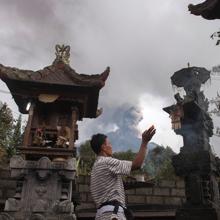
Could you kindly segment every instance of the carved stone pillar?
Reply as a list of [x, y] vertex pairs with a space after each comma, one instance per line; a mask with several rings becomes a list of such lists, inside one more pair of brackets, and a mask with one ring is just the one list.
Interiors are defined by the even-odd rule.
[[5, 207], [4, 214], [0, 215], [0, 219], [8, 219], [19, 220], [23, 219], [28, 220], [62, 220], [75, 220], [74, 206], [71, 200], [72, 196], [72, 185], [75, 178], [76, 169], [75, 164], [75, 158], [69, 159], [65, 161], [52, 161], [46, 157], [42, 157], [37, 161], [31, 161], [25, 160], [20, 156], [15, 156], [10, 160], [11, 177], [17, 179], [17, 186], [16, 193], [13, 198], [9, 198], [6, 202]]
[[176, 111], [177, 107], [181, 109], [182, 113], [179, 118], [180, 126], [173, 127], [175, 133], [183, 137], [184, 146], [180, 150], [180, 154], [173, 156], [173, 164], [176, 174], [184, 178], [185, 182], [186, 203], [176, 211], [176, 220], [220, 220], [220, 204], [219, 191], [217, 179], [219, 172], [218, 158], [213, 155], [209, 142], [209, 138], [213, 135], [213, 123], [207, 111], [208, 109], [208, 102], [204, 95], [200, 90], [201, 84], [205, 83], [210, 77], [210, 73], [203, 68], [193, 67], [184, 69], [177, 72], [171, 77], [172, 83], [178, 87], [183, 87], [186, 93], [186, 95], [182, 99], [178, 93], [174, 96], [178, 103], [163, 109], [171, 115]]

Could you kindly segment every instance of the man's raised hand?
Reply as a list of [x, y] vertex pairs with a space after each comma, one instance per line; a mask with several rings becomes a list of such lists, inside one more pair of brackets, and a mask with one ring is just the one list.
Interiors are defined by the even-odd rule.
[[147, 144], [152, 138], [154, 135], [156, 131], [155, 127], [154, 126], [153, 124], [149, 129], [145, 130], [142, 134], [142, 142], [143, 144]]

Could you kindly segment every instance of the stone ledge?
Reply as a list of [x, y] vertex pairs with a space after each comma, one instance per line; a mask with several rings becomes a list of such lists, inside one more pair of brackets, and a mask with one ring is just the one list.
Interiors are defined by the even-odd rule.
[[165, 204], [174, 205], [181, 205], [182, 203], [182, 202], [181, 198], [177, 197], [166, 197], [168, 198], [164, 198], [164, 202]]
[[127, 198], [128, 203], [132, 204], [136, 203], [134, 204], [137, 204], [145, 203], [145, 196], [137, 195], [128, 195]]
[[136, 194], [139, 195], [152, 195], [153, 193], [153, 188], [139, 188], [137, 189], [136, 190]]
[[160, 187], [167, 187], [171, 188], [175, 187], [175, 181], [173, 180], [161, 180], [158, 185]]
[[160, 188], [158, 187], [153, 189], [153, 193], [154, 195], [163, 196], [169, 196], [170, 194], [170, 189], [168, 188]]
[[176, 187], [179, 188], [185, 188], [185, 182], [182, 180], [180, 180], [176, 182]]
[[164, 204], [164, 197], [158, 196], [147, 196], [146, 199], [146, 203], [149, 204], [162, 204], [160, 205]]
[[184, 197], [185, 195], [185, 189], [179, 189], [173, 188], [175, 189], [171, 189], [171, 195], [174, 196], [180, 196]]

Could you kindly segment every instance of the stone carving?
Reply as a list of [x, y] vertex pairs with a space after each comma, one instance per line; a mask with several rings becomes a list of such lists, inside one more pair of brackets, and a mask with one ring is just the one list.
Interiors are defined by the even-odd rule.
[[0, 220], [16, 220], [14, 218], [7, 213], [1, 213], [0, 216]]
[[43, 215], [39, 214], [35, 214], [31, 215], [32, 216], [28, 219], [31, 220], [46, 220], [46, 219]]
[[48, 157], [43, 157], [39, 159], [37, 163], [38, 172], [37, 170], [37, 172], [39, 179], [43, 180], [47, 178], [48, 178], [49, 174], [50, 176], [51, 162]]
[[[5, 211], [10, 213], [11, 217], [17, 219], [47, 219], [48, 215], [52, 219], [56, 220], [65, 219], [75, 219], [74, 214], [74, 206], [71, 201], [72, 197], [72, 186], [76, 171], [74, 163], [76, 161], [73, 159], [52, 162], [49, 158], [45, 157], [40, 158], [38, 161], [27, 161], [23, 163], [24, 160], [21, 157], [17, 156], [11, 159], [12, 171], [16, 170], [17, 174], [16, 177], [18, 180], [15, 194], [13, 198], [9, 198], [6, 203], [5, 207]], [[22, 162], [17, 169], [16, 165], [20, 160]], [[23, 175], [19, 174], [23, 173]]]
[[55, 46], [56, 52], [56, 60], [59, 61], [57, 60], [62, 60], [64, 63], [69, 64], [70, 60], [69, 62], [70, 56], [70, 46], [66, 45], [68, 46], [62, 45], [57, 45]]
[[26, 162], [22, 157], [18, 155], [14, 155], [12, 160], [10, 160], [10, 167], [13, 168], [24, 168], [26, 164]]
[[215, 220], [220, 219], [220, 202], [219, 191], [216, 177], [219, 176], [219, 162], [213, 154], [209, 143], [209, 139], [213, 134], [213, 123], [208, 113], [208, 101], [200, 90], [202, 84], [206, 82], [210, 77], [210, 72], [204, 68], [193, 67], [189, 68], [186, 68], [176, 72], [174, 74], [171, 78], [173, 84], [178, 87], [183, 87], [186, 93], [185, 97], [181, 97], [178, 93], [174, 96], [178, 104], [176, 104], [163, 109], [171, 115], [175, 113], [177, 106], [183, 111], [181, 115], [179, 113], [178, 126], [173, 126], [175, 133], [183, 136], [184, 146], [180, 149], [180, 153], [174, 156], [172, 161], [177, 175], [183, 177], [185, 180], [186, 202], [181, 208], [177, 210], [176, 217], [177, 220], [193, 220], [198, 219], [203, 220], [210, 219]]
[[4, 211], [19, 211], [20, 207], [20, 201], [14, 198], [8, 198], [10, 199], [6, 200], [5, 208]]
[[57, 201], [54, 205], [53, 210], [57, 213], [73, 213], [74, 209], [74, 207], [72, 203], [72, 202], [69, 201], [69, 200], [66, 200], [62, 201]]

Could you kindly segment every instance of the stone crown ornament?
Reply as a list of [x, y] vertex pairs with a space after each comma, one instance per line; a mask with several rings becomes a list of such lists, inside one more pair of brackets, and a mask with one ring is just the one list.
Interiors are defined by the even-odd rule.
[[64, 44], [62, 45], [57, 44], [55, 47], [56, 53], [55, 52], [56, 57], [56, 61], [61, 61], [65, 63], [65, 64], [69, 64], [70, 62], [70, 47], [69, 45], [65, 46]]

